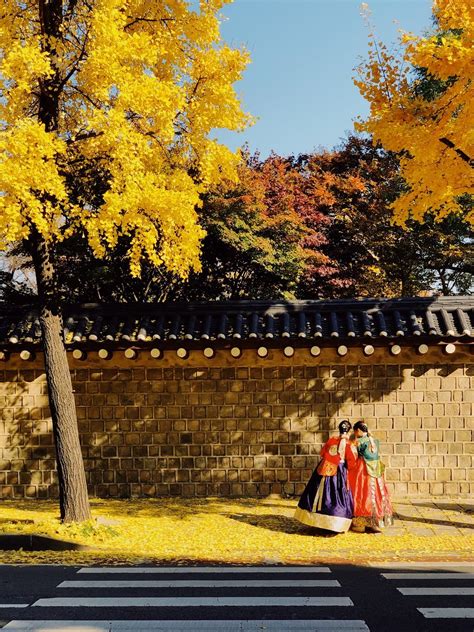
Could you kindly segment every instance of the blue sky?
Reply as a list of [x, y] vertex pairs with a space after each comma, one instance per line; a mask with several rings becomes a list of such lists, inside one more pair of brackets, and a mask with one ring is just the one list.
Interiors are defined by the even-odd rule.
[[[283, 155], [310, 151], [321, 146], [330, 148], [338, 144], [352, 127], [354, 117], [367, 112], [367, 106], [352, 83], [353, 69], [367, 50], [368, 31], [360, 14], [360, 2], [356, 0], [234, 0], [233, 4], [224, 7], [223, 13], [228, 19], [221, 25], [224, 40], [234, 46], [244, 45], [251, 52], [252, 64], [247, 68], [244, 79], [235, 86], [243, 100], [245, 109], [260, 118], [254, 126], [243, 134], [219, 133], [219, 138], [234, 149], [248, 141], [251, 150], [259, 150], [265, 157], [272, 149]], [[377, 35], [387, 43], [396, 41], [398, 29], [421, 33], [430, 26], [431, 0], [369, 0]]]

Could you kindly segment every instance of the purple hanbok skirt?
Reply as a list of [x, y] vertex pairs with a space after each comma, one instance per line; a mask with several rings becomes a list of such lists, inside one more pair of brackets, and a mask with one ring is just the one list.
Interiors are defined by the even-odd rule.
[[299, 501], [294, 517], [306, 525], [341, 533], [347, 531], [351, 525], [353, 514], [353, 498], [347, 482], [347, 467], [345, 463], [339, 463], [336, 474], [332, 476], [321, 476], [315, 469]]

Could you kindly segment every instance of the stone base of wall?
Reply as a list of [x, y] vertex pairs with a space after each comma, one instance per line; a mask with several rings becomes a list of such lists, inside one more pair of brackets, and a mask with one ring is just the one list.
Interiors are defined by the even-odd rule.
[[[123, 359], [100, 360], [92, 353], [85, 362], [71, 361], [81, 440], [90, 493], [102, 497], [159, 496], [235, 496], [300, 495], [317, 462], [321, 445], [335, 430], [340, 419], [365, 419], [381, 442], [387, 477], [391, 492], [399, 496], [466, 495], [474, 493], [474, 454], [473, 433], [474, 371], [467, 348], [448, 359], [437, 347], [421, 360], [413, 351], [407, 350], [397, 359], [389, 358], [386, 349], [378, 349], [370, 359], [353, 348], [345, 359], [329, 349], [313, 359], [306, 350], [297, 350], [293, 358], [285, 358], [280, 351], [272, 351], [267, 359], [258, 358], [254, 350], [246, 350], [238, 360], [223, 351], [210, 360], [204, 360], [201, 352], [192, 352], [190, 358], [180, 361], [172, 351], [159, 361], [146, 357], [144, 351], [135, 362]], [[23, 362], [14, 356], [0, 368], [0, 498], [47, 498], [57, 496], [50, 414], [41, 356], [32, 362]]]

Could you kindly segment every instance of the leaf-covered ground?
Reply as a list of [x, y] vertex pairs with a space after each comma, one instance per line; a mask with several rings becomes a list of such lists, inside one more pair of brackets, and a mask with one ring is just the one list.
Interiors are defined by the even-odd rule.
[[[435, 505], [419, 510], [408, 503], [402, 504], [403, 518], [393, 530], [381, 535], [348, 533], [336, 535], [316, 531], [293, 520], [295, 501], [278, 499], [164, 499], [146, 500], [91, 500], [94, 521], [77, 525], [62, 525], [59, 520], [57, 503], [53, 501], [3, 501], [0, 505], [0, 534], [40, 534], [88, 546], [89, 550], [67, 551], [0, 551], [0, 561], [4, 563], [114, 564], [133, 563], [201, 563], [270, 564], [287, 563], [306, 564], [332, 560], [360, 561], [426, 557], [441, 559], [453, 557], [470, 560], [474, 547], [474, 522], [471, 514], [454, 505], [444, 509], [441, 521]], [[412, 531], [420, 528], [434, 527], [429, 535], [417, 535]], [[441, 522], [438, 535], [435, 527]]]

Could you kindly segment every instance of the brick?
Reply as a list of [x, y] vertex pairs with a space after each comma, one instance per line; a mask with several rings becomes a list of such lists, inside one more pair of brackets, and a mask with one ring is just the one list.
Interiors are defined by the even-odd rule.
[[393, 484], [393, 492], [395, 495], [402, 496], [406, 496], [408, 492], [408, 488], [407, 483], [406, 483], [397, 482]]
[[450, 481], [452, 477], [452, 473], [450, 469], [439, 468], [436, 472], [436, 480], [439, 481]]

